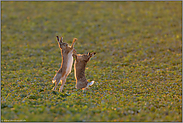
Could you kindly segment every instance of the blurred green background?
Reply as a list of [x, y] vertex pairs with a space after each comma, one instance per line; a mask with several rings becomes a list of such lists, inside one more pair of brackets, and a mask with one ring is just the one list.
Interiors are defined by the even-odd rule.
[[[116, 122], [123, 121], [147, 121], [145, 122], [160, 121], [164, 122], [173, 121], [182, 121], [182, 2], [166, 2], [123, 2], [44, 2], [40, 1], [34, 2], [21, 2], [3, 1], [1, 4], [1, 99], [1, 121], [15, 120], [36, 121], [94, 121], [103, 122], [112, 121]], [[64, 37], [64, 41], [71, 45], [73, 38], [78, 38], [75, 47], [77, 53], [98, 52], [88, 63], [86, 70], [86, 78], [90, 81], [94, 80], [95, 84], [85, 94], [80, 90], [75, 90], [75, 81], [73, 69], [66, 82], [63, 93], [52, 91], [53, 85], [51, 81], [57, 70], [59, 69], [61, 61], [61, 54], [56, 39], [56, 35]]]

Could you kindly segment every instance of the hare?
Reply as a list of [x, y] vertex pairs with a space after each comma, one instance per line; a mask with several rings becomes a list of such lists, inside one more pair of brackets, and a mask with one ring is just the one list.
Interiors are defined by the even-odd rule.
[[66, 81], [67, 76], [68, 76], [71, 71], [73, 62], [73, 56], [72, 56], [74, 49], [75, 51], [74, 47], [75, 43], [77, 39], [78, 38], [74, 38], [71, 46], [70, 47], [67, 43], [63, 43], [63, 38], [62, 36], [59, 41], [59, 37], [57, 35], [57, 39], [59, 47], [61, 50], [62, 61], [60, 69], [58, 70], [52, 81], [52, 83], [55, 83], [55, 85], [52, 90], [56, 90], [56, 88], [60, 81], [62, 81], [61, 84], [59, 91], [62, 92], [64, 85]]
[[94, 52], [86, 54], [77, 54], [75, 50], [73, 53], [73, 57], [76, 59], [74, 63], [74, 73], [76, 81], [76, 86], [74, 86], [78, 89], [82, 89], [83, 91], [89, 87], [90, 86], [94, 84], [94, 81], [88, 82], [85, 76], [85, 68], [87, 64], [87, 63], [90, 59], [90, 58], [96, 54], [96, 52]]

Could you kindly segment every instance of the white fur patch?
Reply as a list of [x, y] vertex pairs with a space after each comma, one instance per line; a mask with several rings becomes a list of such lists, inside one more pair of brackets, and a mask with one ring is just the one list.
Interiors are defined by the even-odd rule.
[[91, 81], [90, 84], [89, 82], [85, 88], [89, 88], [88, 87], [93, 85], [94, 83], [94, 81]]
[[68, 75], [71, 71], [73, 62], [72, 51], [68, 53], [68, 59], [66, 71], [66, 75]]
[[53, 83], [57, 82], [56, 81], [56, 78], [57, 74], [56, 74], [53, 79], [52, 82]]
[[52, 81], [52, 83], [55, 83], [56, 82], [55, 77]]
[[91, 86], [94, 84], [94, 81], [90, 81], [92, 82], [88, 83], [90, 87]]

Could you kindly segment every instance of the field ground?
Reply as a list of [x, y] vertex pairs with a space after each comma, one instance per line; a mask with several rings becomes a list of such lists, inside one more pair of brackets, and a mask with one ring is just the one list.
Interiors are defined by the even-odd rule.
[[[168, 121], [182, 121], [182, 22], [182, 2], [83, 2], [17, 2], [5, 1], [1, 3], [1, 88], [1, 121], [13, 120], [36, 121], [114, 121]], [[67, 83], [65, 84], [63, 93], [51, 90], [54, 85], [51, 81], [56, 72], [60, 68], [61, 58], [60, 50], [57, 46], [56, 35], [63, 36], [65, 41], [71, 45], [73, 38], [78, 38], [75, 48], [80, 54], [94, 51], [98, 53], [88, 62], [86, 70], [86, 76], [89, 81], [95, 80], [95, 84], [88, 91], [82, 94], [82, 90], [76, 90], [75, 86], [74, 69], [67, 79]]]

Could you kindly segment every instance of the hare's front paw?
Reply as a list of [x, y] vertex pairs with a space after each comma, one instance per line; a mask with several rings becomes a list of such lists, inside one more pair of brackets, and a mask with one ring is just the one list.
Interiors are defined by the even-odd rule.
[[74, 49], [73, 52], [73, 54], [77, 54], [76, 49]]
[[75, 38], [74, 37], [73, 42], [76, 42], [77, 40], [77, 38]]

